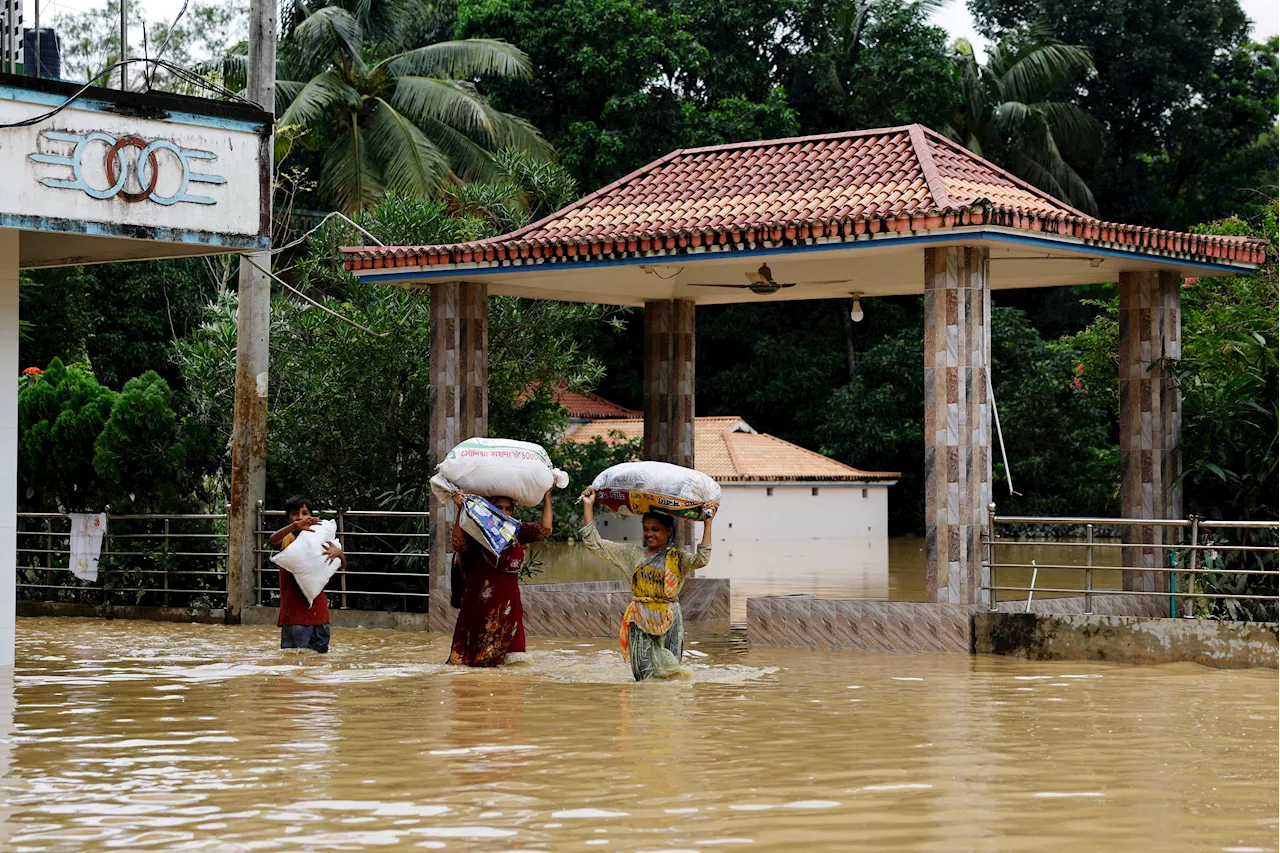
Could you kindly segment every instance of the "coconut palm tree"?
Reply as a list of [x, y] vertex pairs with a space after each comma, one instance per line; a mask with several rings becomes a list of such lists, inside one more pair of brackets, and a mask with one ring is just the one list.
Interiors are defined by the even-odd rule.
[[[284, 140], [299, 137], [302, 144], [317, 148], [319, 191], [340, 209], [350, 212], [374, 205], [387, 190], [428, 198], [458, 180], [486, 180], [495, 173], [492, 153], [512, 147], [546, 159], [551, 147], [528, 122], [493, 108], [475, 86], [485, 77], [524, 77], [530, 72], [528, 56], [506, 42], [478, 39], [442, 42], [400, 51], [394, 34], [367, 32], [376, 22], [369, 0], [358, 0], [354, 11], [335, 5], [312, 10], [295, 3], [285, 38], [280, 42], [277, 69], [277, 128]], [[223, 69], [241, 65], [234, 56], [222, 58]]]
[[955, 43], [955, 59], [960, 73], [963, 96], [962, 105], [944, 131], [949, 138], [1006, 168], [1015, 175], [1090, 214], [1096, 213], [1096, 203], [1089, 187], [1068, 161], [1082, 162], [1098, 156], [1102, 126], [1083, 109], [1055, 97], [1068, 92], [1095, 71], [1092, 59], [1085, 48], [1059, 43], [1040, 27], [1004, 39], [992, 48], [985, 64], [979, 63], [969, 42], [962, 39]]

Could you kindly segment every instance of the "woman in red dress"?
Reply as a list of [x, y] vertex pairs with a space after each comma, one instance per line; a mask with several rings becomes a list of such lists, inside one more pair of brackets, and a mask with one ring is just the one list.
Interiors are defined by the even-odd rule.
[[[524, 652], [526, 647], [519, 584], [519, 573], [525, 558], [524, 546], [545, 540], [552, 530], [552, 510], [551, 493], [549, 489], [544, 497], [540, 524], [522, 523], [515, 542], [496, 557], [464, 533], [455, 521], [451, 531], [452, 548], [461, 561], [464, 585], [448, 664], [481, 667], [501, 665], [509, 653]], [[487, 500], [508, 516], [515, 511], [515, 502], [508, 496], [492, 496]], [[460, 512], [465, 495], [457, 491], [452, 498]]]

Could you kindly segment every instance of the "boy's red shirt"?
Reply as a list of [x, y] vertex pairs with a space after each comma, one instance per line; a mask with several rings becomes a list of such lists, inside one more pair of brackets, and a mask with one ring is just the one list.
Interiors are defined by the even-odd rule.
[[[280, 605], [277, 625], [316, 625], [327, 624], [331, 621], [325, 593], [321, 592], [308, 608], [307, 601], [292, 574], [283, 568], [279, 568]], [[287, 547], [295, 538], [295, 534], [289, 534], [284, 540], [282, 550]]]

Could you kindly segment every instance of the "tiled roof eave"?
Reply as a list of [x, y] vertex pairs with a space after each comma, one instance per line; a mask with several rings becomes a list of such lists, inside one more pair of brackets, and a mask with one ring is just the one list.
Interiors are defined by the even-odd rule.
[[854, 474], [809, 476], [803, 475], [784, 476], [756, 475], [712, 476], [717, 483], [775, 483], [860, 483], [881, 482], [900, 479], [900, 472], [859, 472]]
[[505, 268], [635, 258], [714, 253], [808, 245], [831, 245], [990, 228], [1006, 229], [1068, 239], [1083, 245], [1123, 250], [1169, 259], [1258, 266], [1266, 261], [1266, 245], [1258, 240], [1186, 233], [1106, 222], [1073, 215], [1050, 214], [990, 203], [905, 216], [780, 223], [759, 223], [753, 226], [691, 231], [649, 231], [642, 235], [593, 235], [568, 241], [501, 237], [464, 244], [422, 247], [343, 247], [346, 268], [353, 272], [408, 267], [439, 267], [454, 270]]

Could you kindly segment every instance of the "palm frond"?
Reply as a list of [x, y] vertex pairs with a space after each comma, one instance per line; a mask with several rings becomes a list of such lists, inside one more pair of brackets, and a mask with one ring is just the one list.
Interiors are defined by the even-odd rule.
[[411, 50], [383, 61], [392, 74], [454, 80], [469, 80], [487, 77], [522, 78], [531, 76], [531, 61], [525, 53], [507, 42], [487, 39], [471, 39], [438, 43]]
[[331, 5], [311, 14], [297, 26], [290, 41], [303, 67], [317, 72], [337, 60], [343, 60], [361, 68], [364, 64], [361, 58], [361, 30], [358, 20], [347, 10]]
[[321, 121], [334, 109], [358, 106], [360, 98], [359, 93], [345, 82], [332, 70], [326, 70], [307, 81], [289, 101], [281, 113], [279, 120], [282, 125], [313, 126]]
[[351, 113], [348, 117], [349, 124], [335, 139], [324, 153], [322, 161], [321, 190], [333, 200], [342, 211], [350, 213], [375, 205], [384, 192], [384, 186], [362, 127], [358, 124], [358, 116]]
[[1056, 90], [1078, 81], [1095, 68], [1092, 59], [1086, 48], [1058, 43], [1048, 43], [1032, 47], [1024, 52], [1020, 52], [997, 76], [1001, 95], [1004, 100], [1039, 101]]
[[420, 129], [449, 157], [454, 172], [465, 181], [485, 182], [494, 179], [498, 175], [493, 158], [490, 152], [454, 128], [436, 119], [426, 117], [416, 121]]
[[497, 139], [498, 130], [494, 120], [496, 112], [471, 88], [453, 80], [408, 75], [396, 77], [394, 90], [389, 101], [395, 109], [417, 121], [433, 119], [448, 125], [476, 140], [485, 148], [492, 149]]
[[420, 197], [431, 197], [447, 184], [452, 175], [449, 159], [410, 119], [399, 113], [383, 99], [377, 99], [375, 107], [368, 120], [366, 136], [370, 150], [382, 165], [386, 189]]

